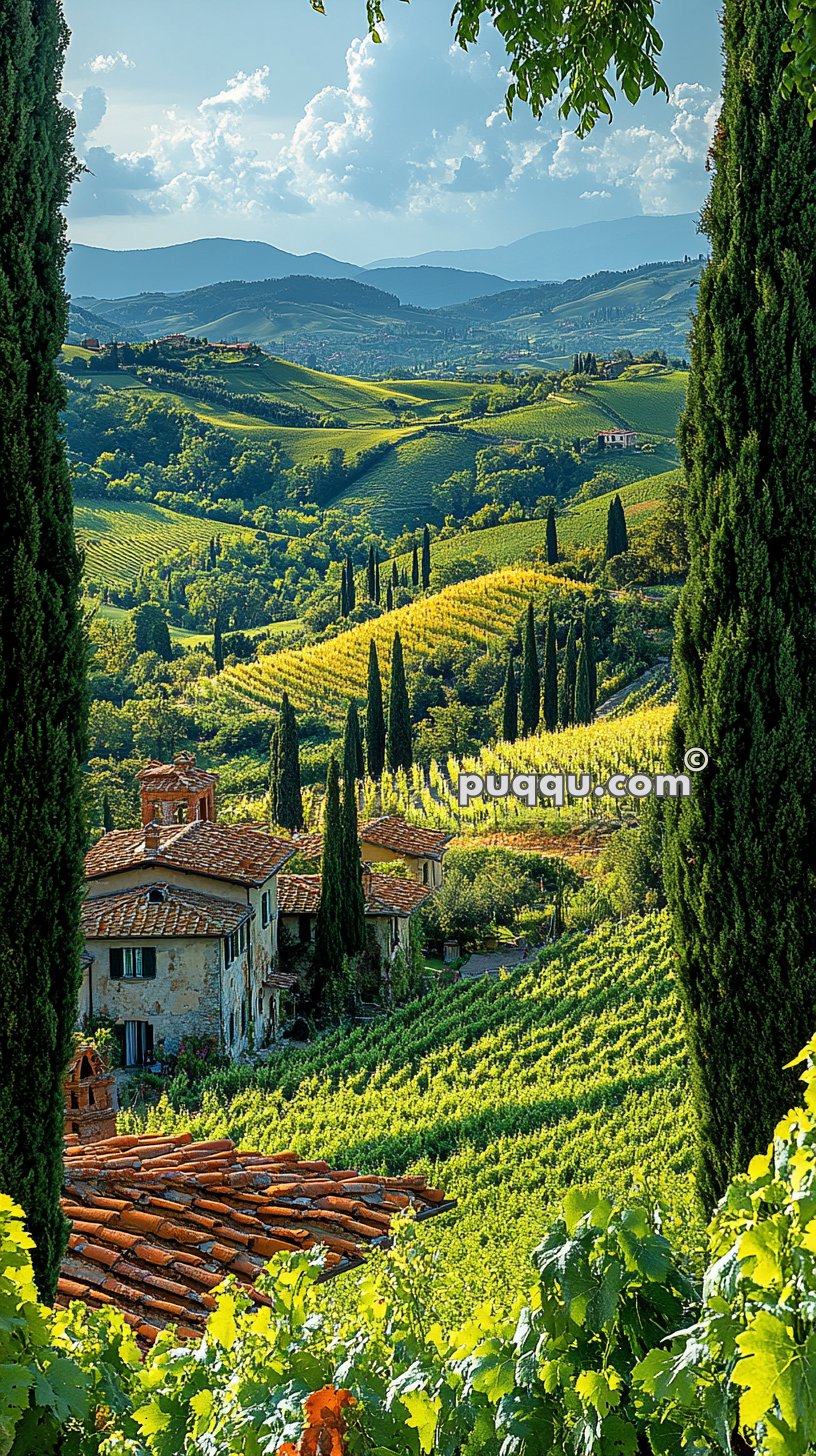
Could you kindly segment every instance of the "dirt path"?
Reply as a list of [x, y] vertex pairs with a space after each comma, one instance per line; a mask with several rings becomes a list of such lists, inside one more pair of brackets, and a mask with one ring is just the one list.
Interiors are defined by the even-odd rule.
[[635, 691], [649, 682], [662, 670], [669, 665], [669, 659], [661, 656], [653, 665], [637, 678], [613, 694], [596, 708], [596, 719], [608, 716]]

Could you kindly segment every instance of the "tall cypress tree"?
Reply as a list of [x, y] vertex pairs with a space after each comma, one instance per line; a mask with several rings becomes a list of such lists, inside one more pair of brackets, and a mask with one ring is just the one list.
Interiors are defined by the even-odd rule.
[[556, 564], [558, 560], [558, 551], [557, 530], [554, 507], [550, 506], [547, 513], [546, 536], [546, 545], [547, 563], [550, 565]]
[[314, 960], [314, 996], [319, 1005], [331, 1002], [333, 986], [340, 980], [345, 951], [344, 934], [345, 916], [344, 897], [347, 889], [343, 880], [344, 840], [344, 827], [341, 809], [338, 763], [334, 757], [330, 761], [327, 779], [321, 863], [321, 894], [315, 929]]
[[356, 708], [352, 702], [348, 708], [344, 738], [343, 789], [342, 804], [342, 843], [339, 866], [340, 871], [342, 914], [341, 931], [344, 953], [349, 956], [357, 955], [365, 943], [365, 910], [362, 877], [362, 861], [358, 830], [358, 814], [356, 781], [358, 730]]
[[342, 567], [340, 597], [340, 615], [344, 618], [348, 616], [349, 611], [349, 607], [347, 585], [346, 566], [344, 561]]
[[393, 589], [391, 581], [388, 581], [386, 588], [386, 601], [385, 606], [387, 611], [389, 612], [393, 610], [394, 603], [393, 596]]
[[592, 720], [592, 711], [590, 701], [590, 686], [587, 647], [586, 640], [582, 637], [578, 654], [576, 676], [574, 720], [577, 724], [589, 724]]
[[366, 714], [366, 753], [368, 775], [376, 781], [381, 778], [385, 764], [386, 736], [382, 686], [376, 644], [372, 637], [369, 652]]
[[610, 502], [608, 507], [606, 528], [605, 561], [609, 561], [621, 553], [620, 518], [618, 508], [620, 504], [619, 496], [616, 494]]
[[399, 586], [400, 580], [399, 571], [396, 559], [393, 559], [392, 563], [391, 584], [395, 592]]
[[532, 598], [528, 605], [525, 621], [520, 701], [521, 730], [524, 737], [534, 733], [540, 721], [540, 708], [541, 686], [533, 603]]
[[216, 617], [214, 622], [213, 637], [213, 657], [215, 668], [218, 673], [223, 672], [224, 664], [223, 644], [220, 618]]
[[275, 822], [290, 831], [303, 829], [303, 812], [299, 756], [299, 736], [295, 714], [285, 691], [282, 696], [277, 732], [277, 744], [274, 753], [274, 765], [277, 777], [276, 786], [271, 795], [276, 811]]
[[269, 794], [270, 820], [273, 825], [277, 825], [281, 822], [279, 816], [280, 802], [279, 798], [280, 778], [280, 719], [279, 714], [270, 734], [269, 755]]
[[423, 589], [427, 589], [430, 584], [431, 565], [430, 538], [429, 528], [427, 524], [423, 528], [421, 563], [421, 585]]
[[4, 852], [0, 914], [0, 1188], [22, 1206], [34, 1242], [33, 1263], [41, 1299], [51, 1302], [68, 1229], [59, 1202], [63, 1179], [64, 1104], [62, 1078], [71, 1051], [79, 984], [79, 927], [85, 835], [80, 792], [80, 768], [85, 746], [85, 655], [80, 606], [80, 563], [74, 540], [71, 490], [59, 418], [66, 396], [55, 364], [68, 326], [62, 274], [66, 243], [62, 208], [73, 171], [70, 117], [59, 101], [66, 34], [59, 4], [6, 0], [0, 27], [0, 73], [3, 79], [3, 113], [0, 131], [0, 327], [3, 385], [0, 391], [0, 432], [4, 462], [4, 504], [0, 551], [0, 837]]
[[391, 658], [391, 667], [387, 740], [387, 761], [392, 772], [399, 768], [409, 769], [413, 761], [412, 742], [412, 727], [401, 640], [399, 631], [395, 632]]
[[414, 588], [418, 587], [420, 578], [419, 567], [418, 547], [416, 541], [414, 541], [412, 549], [411, 574], [411, 583]]
[[103, 829], [105, 833], [111, 832], [115, 827], [114, 821], [108, 794], [105, 791], [102, 798], [102, 819]]
[[375, 603], [379, 605], [381, 600], [381, 590], [380, 567], [379, 561], [375, 559], [375, 595], [374, 597]]
[[372, 602], [376, 601], [376, 581], [375, 558], [374, 548], [371, 544], [368, 554], [366, 580], [368, 598]]
[[544, 727], [547, 732], [554, 732], [558, 726], [558, 676], [557, 653], [557, 632], [552, 604], [550, 604], [545, 637], [543, 681], [542, 686], [542, 715]]
[[346, 590], [347, 604], [349, 613], [354, 610], [356, 603], [356, 588], [354, 576], [354, 567], [352, 558], [350, 553], [346, 555], [345, 566]]
[[597, 670], [591, 608], [587, 602], [584, 610], [582, 628], [582, 643], [586, 649], [590, 712], [593, 718], [597, 704]]
[[629, 547], [628, 538], [628, 532], [623, 505], [619, 494], [616, 497], [618, 522], [617, 529], [618, 549], [619, 555], [627, 552]]
[[349, 776], [356, 779], [363, 779], [365, 768], [362, 737], [358, 711], [356, 702], [352, 700], [348, 705], [344, 736], [343, 763], [343, 778]]
[[518, 737], [518, 695], [515, 674], [515, 657], [512, 647], [508, 653], [507, 665], [503, 690], [502, 709], [502, 739], [506, 742], [515, 742]]
[[564, 652], [559, 701], [559, 722], [561, 727], [567, 727], [575, 722], [575, 709], [577, 666], [577, 645], [575, 620], [570, 623]]
[[724, 11], [725, 82], [723, 107], [712, 153], [715, 180], [701, 222], [711, 242], [711, 260], [702, 273], [692, 337], [692, 368], [679, 441], [688, 485], [687, 515], [691, 561], [677, 616], [675, 655], [679, 708], [672, 750], [678, 768], [687, 750], [704, 748], [710, 763], [694, 778], [691, 796], [673, 805], [667, 828], [666, 888], [673, 914], [699, 1132], [698, 1184], [710, 1209], [733, 1173], [766, 1147], [778, 1118], [798, 1100], [796, 1073], [783, 1067], [812, 1036], [816, 1017], [816, 796], [816, 493], [813, 424], [816, 414], [814, 279], [816, 272], [816, 140], [799, 97], [783, 98], [785, 8], [767, 0], [726, 0]]

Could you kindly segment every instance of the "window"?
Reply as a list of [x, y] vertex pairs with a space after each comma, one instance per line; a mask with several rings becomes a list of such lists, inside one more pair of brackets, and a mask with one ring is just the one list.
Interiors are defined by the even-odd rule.
[[128, 1067], [141, 1065], [152, 1060], [153, 1050], [153, 1027], [151, 1023], [143, 1021], [125, 1021], [123, 1029], [124, 1066]]
[[261, 897], [261, 920], [262, 928], [266, 928], [269, 925], [271, 916], [270, 893], [264, 890]]
[[159, 887], [153, 887], [148, 892], [147, 897], [148, 903], [155, 904], [164, 903], [166, 897], [163, 888]]
[[397, 946], [399, 943], [399, 925], [397, 917], [392, 917], [391, 922], [391, 940], [392, 948]]
[[423, 861], [423, 884], [428, 885], [430, 881], [430, 867], [428, 861]]
[[263, 992], [260, 992], [258, 999], [258, 1014], [261, 1015], [263, 1014]]
[[109, 955], [109, 974], [112, 979], [139, 979], [156, 978], [156, 947], [135, 947], [111, 948]]

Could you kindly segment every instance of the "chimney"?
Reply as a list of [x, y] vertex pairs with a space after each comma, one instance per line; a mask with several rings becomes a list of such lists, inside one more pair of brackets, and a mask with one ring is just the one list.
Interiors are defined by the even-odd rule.
[[160, 843], [160, 822], [155, 818], [144, 826], [144, 857], [152, 857], [158, 852]]

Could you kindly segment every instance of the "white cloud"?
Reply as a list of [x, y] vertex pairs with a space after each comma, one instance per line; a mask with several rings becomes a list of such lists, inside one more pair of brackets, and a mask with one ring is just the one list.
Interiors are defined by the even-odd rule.
[[214, 96], [203, 99], [199, 106], [199, 111], [229, 108], [243, 108], [255, 102], [267, 100], [270, 90], [266, 83], [270, 73], [270, 67], [265, 65], [248, 74], [240, 71], [228, 81], [225, 88]]
[[88, 63], [87, 68], [94, 74], [103, 74], [108, 73], [119, 67], [126, 69], [133, 69], [136, 65], [125, 52], [119, 51], [111, 54], [98, 54]]

